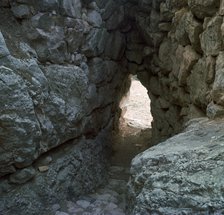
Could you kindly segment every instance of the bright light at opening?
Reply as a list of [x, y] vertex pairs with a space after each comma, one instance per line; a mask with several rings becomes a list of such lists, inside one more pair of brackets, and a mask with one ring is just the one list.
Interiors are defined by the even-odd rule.
[[128, 93], [122, 100], [120, 104], [120, 108], [122, 109], [122, 113], [120, 121], [120, 129], [121, 131], [125, 129], [124, 127], [127, 126], [134, 128], [135, 128], [140, 131], [149, 128], [151, 128], [152, 117], [150, 107], [150, 101], [146, 88], [142, 85], [140, 81], [134, 77], [132, 77], [131, 80], [131, 84], [130, 89]]

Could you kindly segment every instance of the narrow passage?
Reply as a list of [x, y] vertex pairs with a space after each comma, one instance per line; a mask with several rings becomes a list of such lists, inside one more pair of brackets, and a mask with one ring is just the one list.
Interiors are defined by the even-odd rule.
[[120, 119], [120, 124], [119, 133], [115, 135], [115, 139], [113, 147], [114, 153], [111, 159], [111, 166], [109, 170], [109, 179], [107, 184], [99, 189], [94, 193], [82, 196], [76, 201], [67, 201], [63, 207], [60, 205], [54, 205], [55, 209], [55, 215], [126, 215], [126, 204], [125, 200], [126, 194], [126, 187], [128, 180], [131, 160], [138, 154], [148, 148], [150, 144], [151, 130], [151, 125], [152, 117], [150, 111], [150, 102], [147, 91], [135, 77], [133, 76], [129, 93], [122, 99], [120, 106], [122, 110], [122, 115]]

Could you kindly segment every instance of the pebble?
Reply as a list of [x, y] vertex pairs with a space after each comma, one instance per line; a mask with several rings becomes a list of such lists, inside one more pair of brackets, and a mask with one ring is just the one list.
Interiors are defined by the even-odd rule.
[[[99, 189], [94, 193], [85, 195], [86, 196], [81, 196], [79, 200], [75, 201], [66, 201], [67, 209], [65, 209], [58, 204], [54, 205], [54, 211], [56, 211], [55, 215], [125, 215], [125, 205], [126, 207], [125, 199], [126, 187], [127, 181], [118, 179], [110, 178], [108, 184], [103, 187]], [[118, 176], [121, 171], [125, 171], [125, 168], [115, 166], [110, 168], [110, 170], [113, 174], [117, 172]], [[59, 209], [63, 208], [63, 212]]]

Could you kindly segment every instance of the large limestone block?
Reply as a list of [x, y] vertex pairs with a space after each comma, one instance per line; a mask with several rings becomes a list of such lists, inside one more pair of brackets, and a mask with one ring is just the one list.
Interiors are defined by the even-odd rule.
[[222, 38], [221, 27], [223, 20], [224, 19], [220, 16], [216, 16], [210, 20], [207, 25], [205, 30], [201, 35], [201, 46], [203, 51], [206, 55], [210, 55], [214, 56], [218, 55], [221, 50], [222, 50], [223, 46]]
[[[175, 27], [174, 36], [175, 38], [178, 42], [180, 44], [183, 46], [189, 45], [190, 43], [190, 42], [186, 28], [187, 27], [189, 27], [186, 24], [187, 18], [189, 17], [188, 15], [188, 11], [184, 8], [175, 13], [175, 15], [173, 19], [173, 24]], [[188, 23], [189, 25], [189, 22]]]
[[22, 168], [31, 164], [38, 156], [52, 148], [70, 139], [77, 137], [85, 129], [81, 126], [77, 126], [87, 110], [86, 97], [88, 94], [88, 87], [87, 71], [84, 71], [78, 67], [72, 66], [68, 67], [64, 66], [50, 66], [40, 69], [34, 60], [22, 61], [9, 56], [7, 59], [1, 61], [2, 64], [12, 69], [1, 67], [1, 82], [0, 86], [1, 92], [1, 101], [2, 103], [0, 112], [1, 136], [2, 144], [5, 145], [0, 157], [1, 174], [3, 175], [14, 171], [12, 164], [19, 168]]
[[224, 160], [223, 156], [224, 150], [223, 138], [224, 126], [223, 121], [216, 122], [210, 121], [204, 118], [194, 122], [183, 132], [153, 147], [138, 155], [133, 159], [131, 167], [131, 175], [128, 187], [130, 214], [166, 214], [204, 214], [208, 213], [215, 214], [222, 214], [224, 210], [223, 188], [224, 184], [223, 178], [224, 164]]
[[82, 44], [85, 39], [85, 35], [89, 33], [91, 28], [89, 24], [86, 21], [79, 19], [66, 18], [65, 23], [67, 27], [67, 29], [65, 33], [65, 39], [68, 44], [68, 51], [69, 53], [73, 53], [77, 51], [82, 45]]
[[24, 80], [14, 71], [1, 65], [0, 70], [0, 95], [1, 99], [0, 120], [0, 138], [1, 142], [0, 155], [0, 176], [2, 176], [15, 171], [13, 164], [16, 166], [20, 164], [24, 166], [31, 164], [36, 157], [37, 149], [37, 145], [40, 140], [41, 131], [40, 126], [35, 114], [34, 105], [29, 93], [28, 87], [26, 85]]
[[222, 0], [221, 0], [220, 4], [220, 8], [219, 13], [220, 15], [224, 15], [224, 1]]
[[175, 38], [181, 45], [185, 46], [189, 44], [191, 44], [196, 51], [201, 52], [200, 41], [199, 35], [200, 35], [203, 29], [202, 26], [202, 24], [196, 20], [191, 12], [189, 12], [185, 9], [181, 9], [175, 13], [175, 16], [173, 20], [173, 23], [175, 27], [175, 31], [174, 34]]
[[191, 102], [203, 110], [205, 110], [209, 101], [209, 97], [208, 97], [210, 89], [210, 88], [206, 81], [208, 76], [210, 72], [209, 68], [208, 59], [206, 58], [201, 58], [194, 66], [189, 77], [188, 77], [187, 81], [189, 92], [190, 92]]
[[200, 57], [194, 50], [191, 46], [186, 46], [184, 49], [184, 50], [181, 63], [180, 66], [178, 77], [178, 82], [180, 86], [186, 85], [187, 81], [187, 78], [190, 74], [190, 72], [194, 65]]
[[199, 35], [202, 33], [203, 29], [202, 24], [196, 20], [191, 12], [189, 12], [188, 14], [187, 12], [185, 23], [185, 28], [192, 46], [197, 52], [201, 52], [200, 40]]
[[190, 8], [193, 13], [197, 18], [202, 19], [205, 17], [209, 16], [213, 16], [217, 11], [219, 7], [220, 1], [218, 0], [188, 0], [188, 4]]
[[224, 106], [224, 52], [221, 52], [218, 57], [216, 63], [216, 69], [215, 78], [211, 94], [212, 94], [212, 97], [213, 101], [220, 105]]
[[[62, 63], [65, 61], [67, 52], [67, 45], [65, 41], [65, 29], [67, 30], [66, 33], [69, 35], [66, 35], [70, 42], [71, 29], [68, 29], [61, 26], [59, 19], [55, 19], [55, 17], [45, 13], [39, 13], [31, 18], [31, 22], [26, 22], [23, 27], [26, 32], [27, 38], [31, 41], [32, 47], [36, 50], [39, 60], [43, 62], [49, 61], [53, 63]], [[81, 21], [78, 25], [80, 30], [79, 34], [83, 33], [82, 31], [84, 27]], [[73, 46], [69, 43], [72, 50]]]
[[159, 48], [159, 53], [160, 67], [164, 70], [170, 72], [172, 69], [173, 65], [173, 61], [172, 59], [175, 54], [176, 48], [177, 50], [177, 45], [176, 43], [172, 43], [171, 40], [166, 38], [167, 39], [164, 39]]
[[[44, 68], [44, 73], [48, 81], [50, 91], [48, 100], [45, 103], [42, 109], [43, 113], [38, 116], [39, 121], [40, 121], [45, 134], [50, 137], [49, 144], [51, 147], [61, 143], [80, 135], [83, 126], [77, 126], [80, 122], [84, 116], [87, 106], [85, 97], [87, 94], [88, 88], [88, 84], [87, 71], [83, 71], [81, 68], [74, 66], [66, 66], [52, 65]], [[49, 136], [49, 132], [51, 135]]]

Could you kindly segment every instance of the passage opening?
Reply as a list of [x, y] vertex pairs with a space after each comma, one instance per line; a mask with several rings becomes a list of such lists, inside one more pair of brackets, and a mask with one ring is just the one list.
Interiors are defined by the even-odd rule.
[[146, 149], [150, 147], [151, 131], [151, 123], [153, 119], [150, 108], [150, 100], [146, 89], [137, 78], [136, 76], [131, 76], [131, 83], [130, 88], [128, 92], [122, 99], [120, 103], [120, 107], [122, 112], [119, 121], [119, 132], [115, 140], [116, 140], [113, 147], [115, 152], [112, 158], [112, 165], [116, 165], [129, 166], [133, 158], [138, 154]]
[[119, 128], [121, 135], [125, 137], [126, 136], [135, 135], [143, 131], [143, 130], [147, 130], [151, 129], [152, 116], [150, 108], [150, 100], [146, 89], [137, 78], [136, 76], [131, 76], [131, 83], [130, 88], [127, 94], [122, 99], [120, 103], [120, 107], [122, 111], [119, 123]]

